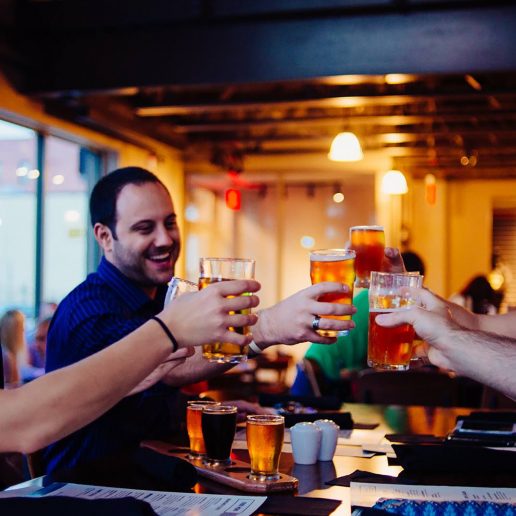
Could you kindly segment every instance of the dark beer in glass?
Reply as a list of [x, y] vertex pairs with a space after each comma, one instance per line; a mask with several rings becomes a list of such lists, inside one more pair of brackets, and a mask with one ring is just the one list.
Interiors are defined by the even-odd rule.
[[202, 413], [202, 430], [206, 451], [206, 464], [213, 465], [226, 464], [230, 463], [230, 454], [236, 428], [237, 410], [236, 406], [220, 405], [219, 406], [205, 407]]

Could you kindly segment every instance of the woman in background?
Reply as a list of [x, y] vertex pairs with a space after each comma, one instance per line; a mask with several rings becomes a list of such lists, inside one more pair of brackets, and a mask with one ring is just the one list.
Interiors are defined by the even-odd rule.
[[21, 364], [25, 361], [26, 357], [27, 347], [25, 337], [25, 316], [20, 310], [9, 310], [4, 314], [0, 320], [0, 341], [2, 350], [4, 370], [4, 381], [6, 386], [15, 386], [21, 383]]

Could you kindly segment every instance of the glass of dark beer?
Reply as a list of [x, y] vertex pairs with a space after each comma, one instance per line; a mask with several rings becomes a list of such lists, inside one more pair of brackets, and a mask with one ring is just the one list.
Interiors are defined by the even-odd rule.
[[203, 409], [201, 422], [202, 426], [202, 430], [206, 451], [206, 456], [205, 463], [211, 466], [226, 465], [231, 463], [230, 455], [236, 429], [237, 411], [237, 407], [226, 405], [220, 405], [218, 406], [208, 406]]
[[373, 271], [380, 271], [384, 254], [385, 241], [384, 228], [381, 226], [355, 226], [350, 228], [350, 248], [354, 250], [356, 254], [355, 265], [355, 271], [356, 275], [355, 286], [359, 288], [369, 288], [370, 274]]
[[[238, 279], [254, 279], [255, 264], [255, 260], [251, 259], [225, 258], [200, 258], [200, 268], [199, 289], [205, 288], [212, 284], [222, 281]], [[211, 362], [224, 363], [239, 363], [247, 360], [247, 355], [249, 350], [249, 346], [238, 346], [237, 344], [222, 342], [215, 342], [217, 343], [206, 344], [202, 346], [203, 357]], [[251, 332], [250, 327], [242, 327], [228, 328], [231, 330], [248, 336]], [[239, 312], [246, 315], [250, 313], [250, 308]]]
[[408, 309], [417, 303], [413, 290], [422, 286], [423, 277], [416, 273], [394, 273], [372, 272], [369, 293], [369, 323], [368, 346], [368, 365], [377, 369], [394, 370], [408, 370], [412, 354], [415, 331], [411, 324], [403, 324], [389, 328], [376, 325], [376, 317], [380, 314]]
[[217, 406], [221, 404], [219, 402], [204, 400], [194, 400], [187, 403], [186, 421], [187, 429], [190, 445], [190, 451], [189, 458], [198, 458], [205, 457], [206, 453], [205, 445], [202, 432], [202, 425], [201, 425], [203, 409], [208, 406]]

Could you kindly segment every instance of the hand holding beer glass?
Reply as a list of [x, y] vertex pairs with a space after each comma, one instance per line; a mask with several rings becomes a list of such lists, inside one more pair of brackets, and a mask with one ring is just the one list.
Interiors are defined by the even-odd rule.
[[[322, 302], [346, 304], [352, 305], [353, 291], [353, 284], [355, 276], [354, 268], [355, 252], [351, 250], [339, 249], [323, 249], [310, 252], [310, 273], [312, 284], [314, 284], [328, 281], [341, 283], [348, 286], [348, 292], [338, 292], [321, 295], [318, 300]], [[340, 331], [317, 329], [314, 327], [319, 335], [327, 337], [334, 337], [347, 334], [348, 330]], [[351, 319], [351, 315], [340, 316], [330, 315], [322, 315], [321, 318], [329, 318], [347, 320]], [[314, 323], [319, 320], [317, 316]]]
[[380, 271], [384, 255], [385, 241], [384, 228], [381, 226], [355, 226], [350, 228], [350, 240], [351, 244], [350, 248], [356, 252], [355, 269], [356, 277], [355, 286], [361, 288], [368, 288], [370, 275], [371, 271]]
[[279, 479], [279, 461], [283, 444], [285, 423], [283, 416], [275, 415], [249, 415], [247, 418], [246, 430], [247, 442], [251, 465], [251, 470], [249, 478], [260, 481], [269, 481]]
[[[235, 279], [254, 279], [255, 264], [255, 260], [251, 259], [217, 258], [200, 258], [200, 270], [199, 289], [203, 289], [214, 283]], [[224, 363], [239, 363], [247, 360], [248, 346], [240, 346], [235, 344], [224, 342], [215, 342], [217, 343], [203, 345], [202, 349], [204, 358], [211, 362]], [[228, 329], [248, 336], [251, 332], [248, 326], [231, 328]], [[239, 311], [238, 313], [247, 315], [251, 313], [249, 309]], [[232, 315], [236, 312], [230, 312]]]
[[396, 370], [408, 370], [412, 355], [413, 343], [415, 332], [412, 325], [406, 323], [392, 328], [380, 326], [374, 321], [379, 314], [405, 310], [416, 304], [417, 300], [413, 290], [422, 286], [423, 277], [416, 273], [394, 273], [372, 272], [369, 293], [369, 308], [368, 365], [377, 369]]

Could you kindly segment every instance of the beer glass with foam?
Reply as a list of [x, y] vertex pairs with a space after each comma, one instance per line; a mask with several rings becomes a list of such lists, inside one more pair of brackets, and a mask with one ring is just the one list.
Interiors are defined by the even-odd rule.
[[[251, 259], [223, 258], [200, 258], [200, 270], [199, 289], [205, 288], [212, 284], [222, 281], [238, 279], [254, 279], [255, 264], [255, 260]], [[211, 344], [202, 345], [203, 357], [211, 362], [224, 363], [239, 363], [247, 360], [248, 346], [240, 346], [235, 344], [222, 342], [218, 342]], [[230, 328], [230, 330], [247, 335], [251, 334], [250, 327], [240, 327]], [[246, 315], [250, 313], [250, 309], [240, 311], [240, 313]]]
[[356, 278], [355, 283], [355, 287], [365, 288], [369, 288], [370, 274], [373, 271], [380, 271], [384, 254], [385, 242], [384, 228], [381, 226], [355, 226], [350, 228], [350, 248], [356, 252], [355, 267]]
[[413, 290], [422, 286], [423, 277], [416, 273], [394, 273], [372, 272], [369, 293], [369, 323], [368, 346], [368, 365], [377, 369], [394, 370], [408, 370], [412, 355], [413, 343], [415, 332], [411, 324], [403, 324], [389, 328], [376, 325], [376, 317], [382, 313], [388, 313], [401, 310], [406, 310], [417, 303]]
[[[349, 286], [349, 292], [338, 292], [325, 294], [319, 297], [319, 301], [333, 303], [348, 304], [352, 304], [353, 292], [353, 284], [355, 277], [354, 267], [355, 253], [353, 250], [339, 249], [323, 249], [310, 252], [310, 273], [312, 284], [315, 284], [328, 281], [337, 282]], [[347, 334], [347, 330], [339, 332], [332, 330], [322, 330], [316, 330], [320, 335], [325, 336], [334, 337]], [[351, 315], [340, 316], [326, 315], [322, 315], [321, 318], [329, 318], [347, 320], [351, 319]]]
[[266, 481], [277, 480], [279, 477], [279, 461], [283, 443], [285, 425], [283, 416], [275, 415], [247, 415], [246, 429], [247, 443], [251, 465], [251, 470], [249, 478], [260, 481]]

